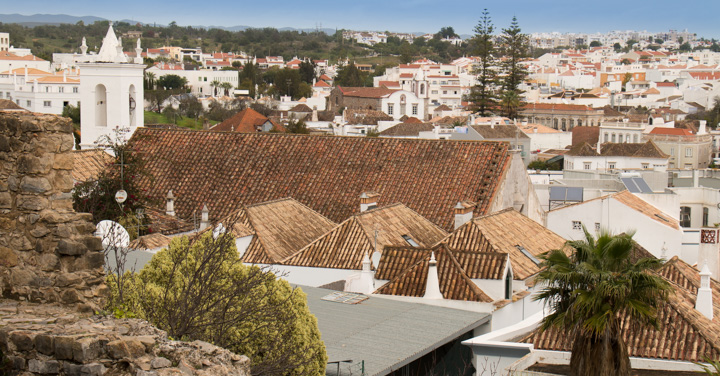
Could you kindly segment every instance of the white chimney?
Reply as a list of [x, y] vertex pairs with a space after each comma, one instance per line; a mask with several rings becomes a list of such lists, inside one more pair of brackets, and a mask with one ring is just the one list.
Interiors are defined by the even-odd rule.
[[364, 212], [368, 210], [373, 209], [377, 207], [377, 202], [380, 195], [374, 192], [363, 192], [360, 196], [360, 212]]
[[697, 133], [697, 135], [702, 135], [707, 134], [706, 127], [707, 120], [699, 120], [699, 129]]
[[423, 297], [429, 299], [443, 299], [443, 296], [440, 290], [439, 283], [437, 268], [437, 262], [434, 255], [434, 252], [432, 252], [428, 270], [425, 293]]
[[209, 218], [209, 210], [207, 206], [208, 205], [204, 205], [201, 214], [201, 219], [200, 226], [199, 230], [201, 231], [209, 227], [210, 223]]
[[367, 294], [371, 294], [375, 291], [374, 284], [374, 277], [373, 273], [371, 269], [371, 260], [366, 252], [362, 261], [362, 269], [360, 277], [360, 283], [361, 293]]
[[461, 201], [463, 202], [458, 202], [456, 206], [454, 207], [455, 219], [454, 229], [456, 229], [468, 222], [473, 218], [473, 215], [476, 204], [472, 202], [468, 201]]
[[175, 198], [172, 192], [172, 190], [169, 190], [167, 195], [166, 198], [166, 215], [173, 216], [174, 218], [175, 214], [174, 207], [174, 202]]
[[704, 265], [701, 272], [700, 271], [701, 283], [700, 287], [698, 290], [695, 308], [706, 317], [711, 320], [713, 319], [713, 310], [712, 291], [710, 284], [711, 273], [706, 263]]

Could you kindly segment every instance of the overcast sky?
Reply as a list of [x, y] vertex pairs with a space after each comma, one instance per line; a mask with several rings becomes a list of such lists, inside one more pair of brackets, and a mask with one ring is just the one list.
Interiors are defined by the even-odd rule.
[[356, 1], [304, 0], [269, 0], [263, 1], [229, 0], [200, 1], [196, 0], [177, 0], [169, 1], [135, 0], [108, 1], [102, 0], [33, 0], [29, 1], [6, 1], [2, 8], [4, 14], [17, 13], [28, 15], [37, 13], [103, 17], [111, 20], [130, 19], [150, 23], [166, 24], [174, 20], [180, 25], [204, 25], [233, 26], [314, 28], [318, 25], [327, 28], [408, 32], [437, 32], [442, 26], [452, 26], [458, 34], [472, 34], [483, 8], [487, 8], [497, 29], [507, 27], [513, 16], [517, 16], [520, 25], [525, 33], [548, 31], [573, 32], [606, 32], [612, 30], [646, 30], [652, 32], [687, 29], [707, 38], [720, 38], [720, 28], [718, 18], [720, 14], [720, 0], [669, 1], [665, 0], [614, 0], [596, 1], [574, 0], [506, 0], [494, 1], [460, 0], [442, 1], [432, 0], [366, 0]]

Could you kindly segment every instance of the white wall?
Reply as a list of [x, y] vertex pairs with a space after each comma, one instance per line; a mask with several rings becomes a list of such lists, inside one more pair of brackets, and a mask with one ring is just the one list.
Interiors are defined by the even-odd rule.
[[586, 202], [547, 212], [547, 228], [568, 240], [576, 240], [585, 239], [582, 230], [573, 229], [572, 221], [580, 221], [587, 228], [590, 233], [595, 233], [595, 224], [599, 223], [601, 227], [608, 229], [614, 234], [636, 230], [633, 239], [657, 257], [661, 257], [665, 247], [665, 257], [668, 259], [676, 255], [681, 257], [682, 230], [676, 230], [648, 216], [628, 207], [612, 198], [604, 198]]

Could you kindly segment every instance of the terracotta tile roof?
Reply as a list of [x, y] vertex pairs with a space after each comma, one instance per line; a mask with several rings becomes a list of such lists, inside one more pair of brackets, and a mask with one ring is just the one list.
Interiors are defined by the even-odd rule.
[[158, 233], [154, 233], [152, 234], [144, 235], [134, 240], [129, 244], [128, 248], [135, 250], [150, 250], [167, 247], [171, 243], [171, 238], [162, 234]]
[[329, 75], [324, 74], [320, 76], [319, 80], [326, 81], [332, 81], [333, 79], [328, 76]]
[[[41, 76], [52, 75], [52, 73], [35, 68], [32, 68], [28, 67], [27, 72], [29, 76]], [[13, 73], [18, 76], [23, 76], [25, 73], [25, 68], [16, 68], [11, 70], [0, 72], [0, 74], [7, 75], [12, 75]]]
[[304, 205], [290, 198], [286, 198], [259, 204], [247, 206], [244, 210], [247, 219], [244, 224], [252, 230], [257, 240], [254, 247], [250, 247], [243, 257], [243, 262], [252, 263], [277, 263], [295, 253], [314, 240], [336, 227], [335, 223]]
[[522, 124], [518, 126], [520, 130], [527, 134], [531, 134], [538, 133], [542, 134], [555, 133], [560, 133], [562, 132], [556, 129], [539, 124], [530, 123], [528, 124]]
[[344, 113], [345, 118], [348, 124], [378, 125], [378, 121], [392, 121], [393, 118], [381, 111], [374, 110], [360, 109], [346, 109]]
[[37, 82], [42, 83], [62, 83], [75, 84], [80, 83], [80, 79], [75, 78], [59, 76], [52, 75], [54, 76], [47, 76], [36, 79]]
[[619, 156], [630, 157], [653, 158], [668, 158], [669, 156], [661, 151], [654, 142], [650, 140], [645, 143], [606, 143], [601, 145], [601, 150], [600, 154], [603, 156]]
[[315, 87], [331, 87], [331, 85], [327, 83], [327, 82], [323, 80], [319, 80], [312, 86]]
[[527, 103], [520, 111], [529, 110], [543, 110], [566, 111], [595, 111], [596, 109], [592, 107], [585, 105], [558, 104], [545, 103]]
[[433, 112], [447, 111], [451, 111], [452, 109], [446, 105], [444, 103], [433, 110]]
[[483, 138], [488, 140], [499, 139], [528, 139], [528, 136], [523, 132], [515, 125], [471, 125], [471, 127], [480, 134]]
[[599, 155], [595, 150], [587, 141], [583, 143], [574, 145], [569, 151], [565, 153], [565, 155], [572, 156], [579, 156], [594, 157]]
[[656, 82], [657, 87], [676, 87], [676, 84], [673, 82]]
[[288, 110], [290, 112], [295, 112], [312, 113], [313, 110], [308, 106], [306, 104], [302, 104], [302, 103], [295, 106]]
[[5, 51], [0, 51], [0, 60], [4, 60], [35, 61], [47, 61], [45, 60], [37, 57], [33, 55], [17, 56], [19, 55]]
[[380, 132], [380, 136], [390, 137], [395, 136], [412, 136], [417, 137], [421, 131], [430, 131], [434, 129], [433, 125], [429, 123], [424, 123], [404, 122], [393, 126]]
[[164, 202], [168, 191], [172, 189], [176, 197], [175, 210], [181, 218], [191, 218], [194, 211], [199, 212], [206, 203], [211, 212], [221, 218], [245, 205], [287, 197], [292, 197], [336, 222], [342, 221], [359, 212], [359, 194], [369, 191], [380, 192], [379, 206], [400, 201], [443, 229], [452, 228], [454, 217], [452, 209], [459, 200], [468, 199], [479, 203], [475, 213], [481, 215], [486, 213], [511, 161], [507, 143], [497, 142], [393, 139], [387, 138], [328, 137], [281, 134], [223, 132], [139, 128], [133, 136], [132, 143], [146, 158], [146, 169], [155, 179], [139, 181], [150, 196]]
[[114, 163], [114, 158], [104, 151], [99, 149], [90, 149], [86, 150], [78, 150], [72, 152], [74, 163], [72, 173], [73, 179], [78, 182], [83, 182], [96, 179], [100, 173], [106, 169], [109, 164]]
[[5, 110], [14, 110], [27, 111], [21, 107], [11, 100], [5, 99], [0, 99], [0, 111]]
[[[371, 255], [375, 250], [382, 251], [385, 246], [407, 246], [409, 241], [404, 238], [408, 237], [422, 247], [428, 247], [437, 243], [447, 236], [446, 232], [404, 205], [400, 204], [394, 204], [389, 206], [366, 211], [350, 218], [282, 262], [286, 265], [347, 269], [361, 269], [361, 262], [365, 254]], [[377, 229], [377, 249], [375, 243], [375, 233]]]
[[514, 279], [524, 280], [540, 271], [538, 265], [517, 247], [522, 247], [530, 254], [537, 258], [540, 254], [555, 249], [564, 249], [565, 239], [511, 208], [488, 215], [476, 218], [455, 230], [448, 238], [442, 241], [451, 249], [472, 252], [495, 252], [509, 255], [514, 274]]
[[[676, 292], [670, 296], [669, 302], [660, 305], [657, 312], [660, 330], [632, 325], [625, 315], [620, 318], [623, 341], [627, 344], [629, 357], [652, 358], [698, 362], [704, 361], [706, 356], [716, 360], [720, 354], [720, 330], [716, 324], [701, 314], [687, 303], [688, 294], [681, 289], [676, 288]], [[555, 329], [551, 329], [539, 334], [534, 333], [520, 342], [533, 343], [536, 349], [563, 351], [570, 351], [572, 347], [572, 337]]]
[[676, 128], [656, 127], [649, 134], [666, 135], [691, 136], [693, 136], [693, 133], [687, 129]]
[[[667, 261], [663, 267], [659, 270], [658, 274], [664, 278], [674, 283], [676, 287], [683, 290], [687, 293], [685, 296], [689, 304], [693, 306], [695, 305], [698, 290], [700, 287], [700, 273], [698, 269], [690, 265], [676, 256]], [[720, 282], [711, 277], [710, 286], [712, 291], [713, 307], [713, 323], [720, 325]]]
[[[391, 89], [384, 87], [356, 87], [352, 88], [342, 88], [343, 95], [349, 97], [372, 98], [384, 98], [399, 90], [397, 89]], [[340, 86], [337, 87], [340, 88]]]
[[210, 128], [211, 131], [221, 132], [228, 132], [226, 131], [249, 133], [259, 132], [259, 127], [270, 121], [267, 117], [250, 108], [246, 108], [222, 122], [217, 124]]
[[443, 246], [439, 245], [433, 249], [416, 250], [415, 252], [422, 252], [423, 256], [413, 265], [406, 269], [373, 293], [378, 294], [415, 297], [424, 297], [427, 281], [427, 277], [432, 250], [437, 261], [437, 270], [440, 290], [444, 299], [490, 303], [494, 300], [481, 290], [466, 274], [454, 255]]
[[397, 81], [379, 81], [378, 83], [379, 87], [394, 88], [400, 88], [400, 83]]
[[[176, 216], [169, 216], [163, 211], [151, 207], [145, 209], [145, 214], [150, 221], [149, 230], [154, 233], [159, 233], [167, 235], [193, 231], [195, 228], [194, 224], [190, 221], [186, 221]], [[198, 209], [197, 217], [200, 217]], [[191, 213], [189, 218], [193, 218]], [[163, 202], [165, 196], [163, 196]]]
[[581, 145], [587, 143], [592, 145], [596, 145], [599, 139], [600, 127], [592, 126], [579, 126], [575, 127], [571, 130], [572, 136], [572, 145], [574, 146]]

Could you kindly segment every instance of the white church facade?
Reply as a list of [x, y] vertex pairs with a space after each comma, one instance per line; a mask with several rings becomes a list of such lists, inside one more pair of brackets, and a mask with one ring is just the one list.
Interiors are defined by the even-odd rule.
[[92, 62], [78, 63], [80, 71], [81, 123], [81, 149], [96, 147], [94, 143], [103, 136], [110, 135], [115, 128], [129, 129], [125, 137], [130, 137], [137, 127], [144, 126], [143, 97], [144, 99], [143, 80], [145, 66], [142, 62], [140, 43], [138, 38], [136, 58], [128, 59], [123, 52], [121, 40], [117, 38], [111, 23], [99, 53], [95, 56]]

